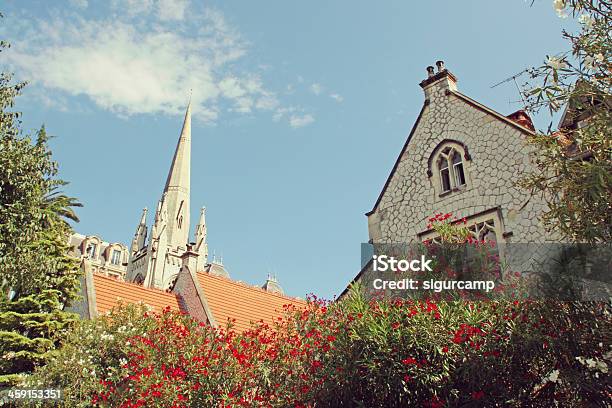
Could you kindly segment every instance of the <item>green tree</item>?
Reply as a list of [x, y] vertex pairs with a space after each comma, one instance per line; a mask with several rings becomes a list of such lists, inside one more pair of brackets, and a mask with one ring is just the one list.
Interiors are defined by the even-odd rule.
[[552, 113], [565, 109], [560, 128], [556, 132], [549, 129], [530, 138], [530, 142], [537, 147], [536, 165], [539, 171], [522, 179], [519, 184], [537, 194], [541, 194], [550, 207], [542, 216], [546, 225], [561, 232], [565, 237], [578, 242], [609, 242], [612, 234], [612, 213], [610, 201], [612, 194], [612, 146], [610, 136], [612, 132], [612, 81], [611, 68], [612, 44], [611, 39], [612, 5], [609, 1], [591, 0], [554, 0], [553, 5], [560, 17], [565, 18], [571, 15], [582, 24], [578, 33], [563, 32], [563, 36], [571, 43], [571, 50], [555, 56], [549, 56], [543, 66], [529, 70], [531, 78], [524, 88], [529, 110], [534, 111], [546, 108]]
[[[77, 261], [67, 255], [68, 246], [67, 241], [71, 228], [67, 220], [79, 221], [72, 208], [81, 204], [58, 191], [66, 183], [57, 177], [57, 163], [53, 161], [44, 127], [37, 132], [35, 139], [22, 133], [19, 113], [12, 111], [15, 99], [26, 83], [13, 83], [11, 74], [0, 73], [0, 386], [19, 382], [22, 375], [45, 363], [54, 350], [58, 334], [72, 323], [78, 316], [63, 310], [77, 297], [79, 272]], [[10, 46], [5, 42], [0, 42], [0, 52]]]

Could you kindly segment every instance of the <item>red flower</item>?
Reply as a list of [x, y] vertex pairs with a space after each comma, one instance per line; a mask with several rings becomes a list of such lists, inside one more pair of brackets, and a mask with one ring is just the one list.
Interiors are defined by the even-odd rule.
[[443, 354], [444, 353], [447, 353], [449, 350], [448, 346], [444, 346], [442, 349]]
[[472, 399], [477, 400], [478, 400], [482, 399], [485, 395], [484, 391], [480, 390], [481, 391], [476, 391], [471, 393], [471, 395]]
[[413, 358], [407, 358], [400, 361], [405, 365], [415, 365], [417, 364], [417, 360]]

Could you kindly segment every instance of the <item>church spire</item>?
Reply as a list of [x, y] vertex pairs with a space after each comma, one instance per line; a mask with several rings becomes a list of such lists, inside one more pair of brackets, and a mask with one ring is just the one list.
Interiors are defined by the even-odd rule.
[[168, 244], [171, 248], [175, 248], [179, 247], [186, 248], [189, 238], [190, 189], [190, 169], [191, 147], [191, 99], [187, 107], [181, 133], [176, 148], [164, 190], [164, 200], [167, 207], [168, 218], [167, 231]]
[[140, 223], [138, 224], [136, 232], [132, 241], [130, 255], [131, 256], [137, 252], [144, 247], [146, 243], [147, 233], [146, 217], [147, 215], [147, 208], [144, 208], [141, 217]]

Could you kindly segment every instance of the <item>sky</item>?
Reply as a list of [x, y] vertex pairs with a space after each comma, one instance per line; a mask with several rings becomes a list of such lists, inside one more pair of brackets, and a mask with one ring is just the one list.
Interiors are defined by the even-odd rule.
[[[0, 38], [11, 42], [11, 49], [0, 54], [0, 68], [29, 82], [15, 108], [23, 112], [23, 130], [29, 134], [45, 124], [62, 178], [70, 182], [64, 190], [84, 203], [74, 230], [112, 242], [131, 243], [143, 207], [149, 207], [149, 226], [153, 220], [153, 210], [161, 195], [190, 93], [193, 101], [191, 199], [192, 232], [201, 206], [206, 206], [209, 250], [222, 260], [233, 279], [262, 285], [269, 273], [275, 275], [288, 295], [303, 297], [310, 293], [329, 299], [341, 292], [360, 269], [360, 243], [368, 241], [366, 212], [372, 208], [425, 99], [418, 83], [426, 77], [426, 67], [441, 59], [458, 78], [459, 91], [506, 115], [521, 108], [520, 96], [513, 81], [492, 86], [569, 48], [561, 36], [562, 28], [573, 28], [571, 19], [559, 19], [548, 0], [449, 0], [411, 2], [399, 0], [376, 2], [357, 0], [314, 1], [86, 0], [5, 0], [1, 4]], [[551, 118], [542, 113], [534, 120], [539, 128], [546, 128]]]

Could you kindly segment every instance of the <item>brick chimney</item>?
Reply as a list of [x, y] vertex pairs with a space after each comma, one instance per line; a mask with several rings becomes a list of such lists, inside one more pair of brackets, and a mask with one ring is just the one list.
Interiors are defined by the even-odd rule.
[[449, 91], [457, 91], [457, 79], [445, 66], [444, 61], [440, 60], [436, 62], [437, 71], [434, 72], [434, 66], [427, 66], [427, 78], [420, 82], [420, 85], [424, 91], [426, 100], [430, 100], [430, 102], [437, 97], [444, 95]]

